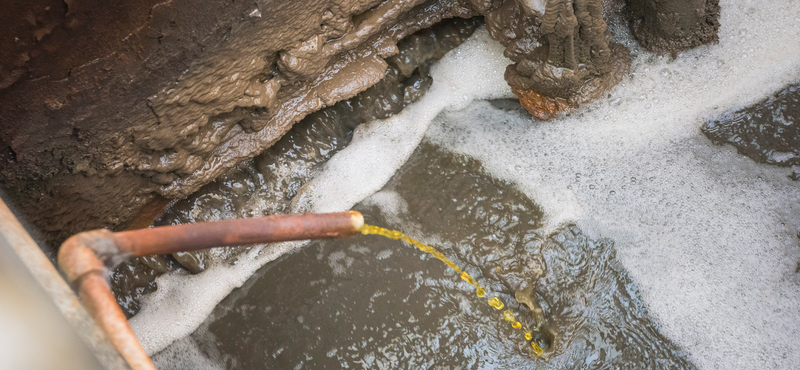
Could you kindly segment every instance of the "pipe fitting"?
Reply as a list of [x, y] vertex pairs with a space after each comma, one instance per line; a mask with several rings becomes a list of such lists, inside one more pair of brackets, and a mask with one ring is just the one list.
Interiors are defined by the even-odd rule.
[[80, 233], [68, 238], [62, 245], [58, 253], [58, 263], [60, 267], [65, 274], [69, 283], [74, 284], [87, 274], [94, 272], [103, 274], [114, 266], [106, 266], [106, 261], [121, 261], [119, 250], [116, 246], [112, 232], [106, 229], [100, 229]]

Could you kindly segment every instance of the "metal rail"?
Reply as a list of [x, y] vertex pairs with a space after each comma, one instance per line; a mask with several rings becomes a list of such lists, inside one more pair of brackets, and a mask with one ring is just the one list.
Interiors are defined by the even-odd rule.
[[85, 307], [133, 370], [155, 370], [154, 365], [134, 334], [110, 289], [107, 279], [109, 268], [129, 257], [190, 251], [218, 247], [297, 240], [340, 238], [358, 234], [364, 222], [361, 213], [350, 211], [340, 213], [289, 215], [282, 215], [160, 227], [114, 233], [108, 230], [96, 230], [79, 233], [66, 240], [59, 250], [58, 263], [70, 284], [74, 284]]

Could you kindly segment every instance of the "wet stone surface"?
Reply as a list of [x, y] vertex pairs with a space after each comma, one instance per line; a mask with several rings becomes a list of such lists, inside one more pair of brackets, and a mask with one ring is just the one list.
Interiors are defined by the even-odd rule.
[[[255, 217], [289, 212], [291, 202], [301, 186], [310, 181], [325, 162], [350, 142], [354, 129], [360, 124], [392, 116], [420, 98], [433, 82], [427, 71], [431, 63], [466, 40], [483, 23], [480, 18], [461, 19], [455, 18], [409, 36], [398, 45], [401, 53], [387, 60], [389, 64], [384, 78], [374, 86], [352, 98], [311, 114], [297, 124], [274, 145], [253, 160], [224, 175], [191, 196], [172, 205], [153, 225], [158, 226], [213, 221], [225, 219]], [[148, 259], [136, 258], [113, 271], [109, 279], [118, 302], [128, 317], [138, 313], [140, 297], [157, 289], [155, 278], [175, 268], [184, 269], [193, 274], [199, 273], [215, 263], [236, 263], [237, 256], [253, 247], [228, 247], [199, 252], [177, 253], [171, 256], [158, 256], [158, 266]]]
[[[538, 306], [542, 311], [542, 329], [551, 345], [543, 358], [536, 358], [522, 334], [503, 321], [502, 314], [475, 296], [472, 287], [437, 260], [403, 243], [376, 236], [363, 236], [342, 240], [317, 242], [266, 265], [241, 288], [232, 292], [194, 334], [177, 342], [192, 342], [197, 351], [228, 369], [272, 368], [469, 369], [596, 369], [625, 368], [648, 369], [695, 369], [684, 353], [660, 333], [658, 326], [649, 317], [636, 285], [618, 261], [611, 240], [592, 240], [570, 224], [544, 236], [539, 208], [511, 184], [486, 176], [477, 161], [447, 152], [429, 144], [423, 144], [383, 190], [356, 206], [369, 223], [401, 230], [436, 247], [473, 276], [489, 291], [485, 297], [499, 296], [526, 326], [538, 322], [529, 308]], [[175, 351], [168, 349], [153, 357], [160, 368], [170, 368]]]
[[[795, 84], [787, 87], [766, 100], [739, 110], [723, 114], [720, 118], [707, 122], [701, 130], [714, 142], [718, 144], [728, 143], [734, 145], [739, 152], [759, 162], [783, 166], [800, 166], [800, 84]], [[795, 167], [794, 173], [790, 175], [795, 180], [800, 179], [800, 167]]]

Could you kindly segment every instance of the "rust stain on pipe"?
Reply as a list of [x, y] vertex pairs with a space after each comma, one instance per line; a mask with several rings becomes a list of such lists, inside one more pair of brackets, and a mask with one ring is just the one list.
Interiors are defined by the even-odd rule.
[[99, 326], [106, 332], [123, 357], [134, 370], [150, 370], [155, 368], [130, 327], [115, 299], [106, 280], [108, 269], [126, 257], [165, 254], [216, 247], [298, 240], [340, 238], [358, 234], [364, 223], [363, 216], [358, 212], [350, 211], [339, 213], [291, 215], [282, 215], [160, 227], [114, 233], [108, 230], [95, 230], [76, 234], [63, 243], [59, 252], [58, 261], [69, 282], [76, 285], [82, 301]]

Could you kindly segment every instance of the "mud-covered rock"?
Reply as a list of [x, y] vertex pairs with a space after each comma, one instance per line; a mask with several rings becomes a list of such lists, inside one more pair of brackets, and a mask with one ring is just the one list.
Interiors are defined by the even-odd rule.
[[571, 1], [554, 0], [545, 2], [529, 1], [504, 3], [496, 12], [487, 16], [487, 24], [494, 37], [506, 45], [505, 55], [516, 63], [507, 67], [505, 77], [515, 94], [529, 113], [543, 121], [570, 111], [585, 103], [599, 98], [620, 81], [630, 68], [630, 57], [627, 50], [619, 45], [612, 43], [607, 24], [610, 15], [608, 9], [615, 9], [614, 1], [588, 0]]
[[681, 51], [705, 44], [718, 42], [719, 17], [720, 13], [719, 0], [668, 0], [664, 1], [642, 0], [627, 0], [629, 7], [628, 14], [631, 28], [638, 41], [649, 50], [660, 53], [669, 53], [674, 55]]
[[787, 87], [765, 100], [745, 108], [726, 113], [715, 119], [709, 121], [703, 125], [702, 131], [716, 144], [730, 144], [736, 147], [739, 152], [759, 162], [772, 164], [780, 166], [800, 166], [800, 85], [795, 84]]

